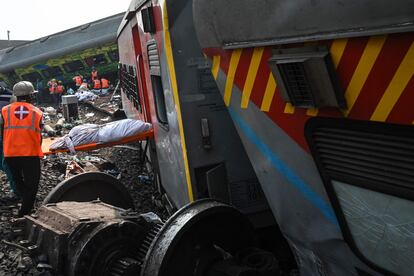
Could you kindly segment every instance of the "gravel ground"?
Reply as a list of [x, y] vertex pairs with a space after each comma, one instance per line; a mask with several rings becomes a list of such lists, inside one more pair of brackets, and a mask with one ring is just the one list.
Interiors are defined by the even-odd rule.
[[[87, 156], [97, 156], [110, 162], [116, 166], [121, 174], [120, 180], [130, 192], [133, 198], [137, 211], [142, 213], [152, 211], [158, 214], [163, 218], [167, 218], [166, 212], [153, 204], [152, 198], [154, 194], [154, 190], [151, 180], [151, 175], [140, 165], [138, 152], [132, 148], [138, 148], [140, 143], [130, 144], [131, 148], [120, 147], [106, 148], [90, 152], [78, 153], [77, 157], [81, 159]], [[31, 259], [24, 254], [19, 248], [5, 244], [9, 241], [16, 242], [12, 237], [13, 230], [10, 221], [17, 214], [18, 206], [18, 201], [13, 197], [3, 172], [0, 172], [0, 241], [0, 276], [5, 275], [51, 275], [47, 272], [41, 272], [34, 268]], [[63, 180], [66, 167], [66, 162], [72, 158], [69, 154], [59, 154], [54, 156], [48, 156], [42, 160], [42, 167], [41, 178], [36, 203], [36, 208], [40, 205], [43, 200], [50, 190]], [[81, 120], [85, 123], [94, 123], [101, 124], [107, 121], [107, 115], [94, 110], [90, 107], [81, 105], [79, 110]], [[94, 113], [94, 116], [85, 117], [89, 113]], [[54, 120], [51, 115], [52, 121], [44, 123], [52, 123]]]

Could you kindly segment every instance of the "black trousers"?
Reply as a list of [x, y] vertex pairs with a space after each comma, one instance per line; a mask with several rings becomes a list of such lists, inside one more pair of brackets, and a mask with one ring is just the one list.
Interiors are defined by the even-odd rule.
[[29, 214], [33, 208], [36, 197], [37, 192], [40, 179], [40, 157], [29, 156], [31, 157], [6, 157], [5, 160], [11, 171], [14, 179], [17, 190], [22, 197], [22, 205], [19, 211], [19, 217]]

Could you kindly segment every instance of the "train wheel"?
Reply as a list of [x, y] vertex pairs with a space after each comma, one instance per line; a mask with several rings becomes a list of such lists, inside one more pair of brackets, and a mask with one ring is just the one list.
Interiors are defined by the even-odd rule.
[[171, 276], [175, 275], [186, 276], [198, 276], [207, 275], [213, 264], [224, 261], [231, 256], [234, 256], [243, 249], [253, 246], [255, 243], [253, 228], [247, 218], [234, 208], [226, 204], [211, 200], [201, 200], [188, 205], [177, 212], [166, 222], [147, 249], [147, 253], [142, 266], [141, 276]]
[[118, 207], [125, 209], [134, 209], [133, 199], [127, 190], [120, 181], [110, 175], [99, 172], [90, 172], [86, 173], [80, 174], [59, 183], [48, 195], [44, 200], [43, 204], [55, 203], [65, 201], [71, 201], [84, 202], [99, 199], [103, 202]]

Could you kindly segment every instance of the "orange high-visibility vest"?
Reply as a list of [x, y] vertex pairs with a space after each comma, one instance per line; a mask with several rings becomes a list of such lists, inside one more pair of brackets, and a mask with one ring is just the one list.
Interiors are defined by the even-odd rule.
[[43, 153], [41, 147], [41, 132], [40, 125], [42, 117], [42, 113], [39, 109], [28, 103], [22, 102], [15, 102], [2, 108], [2, 115], [4, 122], [3, 144], [4, 156], [9, 157], [34, 156], [43, 157]]
[[95, 79], [94, 82], [94, 89], [101, 89], [101, 81], [99, 79]]
[[109, 88], [109, 81], [106, 79], [102, 78], [101, 81], [101, 85], [103, 89]]
[[80, 76], [76, 76], [72, 79], [74, 79], [76, 85], [80, 86], [82, 83], [82, 78]]
[[91, 79], [94, 80], [98, 78], [98, 73], [95, 69], [95, 71], [92, 71], [91, 74]]
[[59, 94], [60, 94], [64, 92], [64, 86], [62, 85], [57, 85], [55, 92]]

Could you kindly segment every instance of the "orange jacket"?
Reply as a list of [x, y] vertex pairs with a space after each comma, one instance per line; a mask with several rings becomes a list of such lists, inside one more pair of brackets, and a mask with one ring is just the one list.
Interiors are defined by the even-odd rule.
[[64, 86], [60, 84], [56, 86], [55, 93], [62, 94], [64, 91]]
[[103, 78], [101, 80], [101, 86], [104, 90], [105, 89], [109, 88], [109, 81], [107, 79]]
[[82, 78], [80, 76], [76, 76], [72, 79], [74, 80], [76, 85], [79, 86], [82, 84]]
[[2, 115], [4, 122], [3, 144], [4, 156], [7, 157], [36, 156], [43, 157], [43, 153], [41, 147], [41, 132], [40, 125], [42, 117], [42, 113], [39, 109], [28, 103], [22, 102], [15, 102], [2, 108]]
[[96, 89], [101, 89], [101, 81], [99, 79], [95, 79], [94, 81], [94, 85], [93, 88]]
[[56, 90], [56, 88], [57, 84], [54, 82], [49, 81], [48, 83], [49, 91], [49, 92], [53, 94]]

